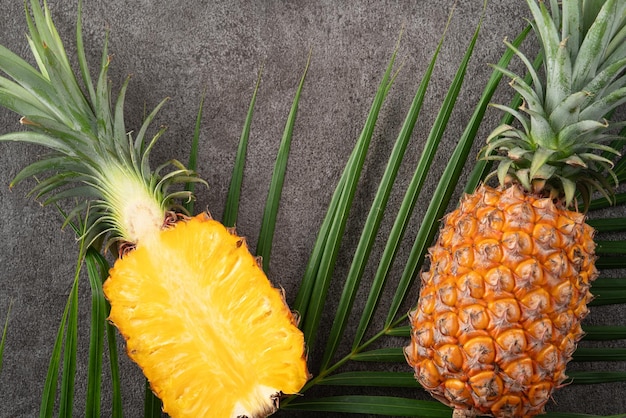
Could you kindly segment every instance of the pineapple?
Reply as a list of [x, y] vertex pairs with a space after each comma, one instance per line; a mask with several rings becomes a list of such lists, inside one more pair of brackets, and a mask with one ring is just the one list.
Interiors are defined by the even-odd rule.
[[145, 140], [146, 130], [163, 102], [148, 117], [133, 139], [124, 126], [123, 106], [127, 83], [123, 87], [112, 110], [107, 70], [110, 62], [105, 46], [99, 77], [94, 86], [89, 76], [80, 31], [80, 11], [77, 35], [78, 56], [85, 94], [73, 71], [46, 5], [33, 0], [25, 10], [30, 31], [29, 41], [38, 69], [0, 45], [0, 68], [8, 77], [0, 77], [0, 105], [22, 115], [21, 123], [28, 130], [1, 135], [0, 140], [40, 144], [52, 152], [19, 172], [10, 186], [32, 176], [38, 181], [31, 193], [47, 205], [68, 198], [77, 205], [68, 214], [68, 221], [77, 220], [85, 224], [83, 239], [100, 249], [117, 245], [119, 255], [103, 288], [111, 306], [110, 318], [126, 339], [128, 354], [142, 369], [153, 390], [163, 401], [163, 410], [173, 417], [263, 417], [275, 412], [281, 395], [298, 393], [309, 377], [303, 336], [279, 289], [272, 286], [241, 238], [205, 213], [190, 217], [182, 213], [177, 201], [193, 198], [189, 192], [170, 189], [175, 184], [201, 181], [196, 174], [176, 161], [152, 171], [149, 165], [149, 154], [162, 129], [149, 141]]
[[605, 120], [626, 98], [626, 4], [623, 0], [551, 2], [551, 14], [541, 0], [527, 0], [543, 53], [543, 73], [536, 72], [523, 53], [508, 44], [526, 66], [532, 78], [532, 86], [505, 68], [498, 69], [513, 80], [509, 83], [525, 101], [519, 110], [495, 105], [513, 115], [518, 126], [503, 125], [496, 128], [488, 138], [483, 152], [486, 158], [499, 163], [491, 177], [498, 177], [498, 186], [481, 185], [474, 193], [463, 198], [459, 207], [444, 218], [437, 242], [429, 251], [430, 269], [423, 272], [418, 305], [410, 314], [412, 332], [410, 345], [405, 348], [406, 359], [414, 369], [416, 378], [435, 398], [454, 408], [454, 417], [485, 415], [497, 417], [531, 417], [541, 413], [554, 390], [564, 384], [567, 364], [583, 334], [580, 323], [588, 312], [587, 304], [591, 299], [590, 284], [596, 278], [594, 232], [585, 222], [585, 216], [577, 211], [576, 199], [580, 196], [586, 205], [593, 193], [599, 192], [611, 199], [611, 181], [618, 183], [609, 157], [620, 153], [605, 142], [615, 139], [612, 131], [625, 123]]

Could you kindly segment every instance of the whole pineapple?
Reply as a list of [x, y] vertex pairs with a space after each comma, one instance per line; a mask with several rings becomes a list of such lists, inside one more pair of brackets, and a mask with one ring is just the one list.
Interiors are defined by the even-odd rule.
[[91, 83], [80, 32], [80, 12], [77, 34], [78, 57], [85, 93], [73, 71], [46, 5], [42, 8], [37, 0], [32, 0], [25, 13], [30, 31], [29, 41], [38, 69], [0, 45], [0, 68], [8, 77], [0, 76], [0, 105], [22, 115], [21, 122], [28, 130], [0, 135], [0, 141], [29, 142], [47, 147], [51, 153], [22, 170], [12, 182], [12, 186], [26, 178], [35, 176], [38, 182], [31, 193], [46, 204], [69, 198], [78, 202], [67, 218], [86, 224], [83, 239], [101, 249], [104, 237], [108, 238], [108, 245], [119, 243], [120, 255], [103, 287], [111, 306], [110, 319], [125, 337], [129, 356], [141, 367], [153, 390], [163, 400], [163, 410], [173, 417], [263, 417], [275, 412], [281, 395], [298, 393], [308, 379], [303, 336], [280, 291], [272, 286], [241, 237], [203, 213], [192, 218], [176, 212], [178, 199], [192, 199], [191, 193], [169, 189], [174, 184], [200, 181], [195, 174], [176, 161], [152, 171], [149, 165], [149, 153], [162, 131], [146, 142], [146, 131], [160, 105], [149, 115], [134, 139], [125, 129], [123, 110], [126, 82], [112, 110], [106, 45], [97, 83]]
[[542, 413], [551, 393], [566, 380], [565, 368], [583, 334], [580, 323], [588, 312], [587, 304], [591, 299], [590, 284], [596, 277], [593, 229], [585, 223], [584, 215], [570, 209], [578, 195], [586, 202], [595, 191], [611, 197], [610, 181], [615, 179], [610, 156], [619, 152], [605, 143], [613, 139], [612, 130], [625, 124], [607, 121], [608, 115], [626, 100], [626, 2], [620, 0], [551, 2], [551, 14], [542, 2], [527, 0], [534, 19], [533, 25], [542, 46], [543, 74], [536, 72], [526, 57], [509, 45], [525, 64], [532, 77], [532, 85], [505, 69], [499, 69], [513, 80], [509, 83], [525, 100], [519, 110], [498, 106], [517, 118], [518, 126], [501, 125], [489, 136], [484, 153], [487, 159], [499, 161], [497, 169], [498, 187], [480, 186], [474, 193], [463, 198], [459, 208], [445, 217], [437, 242], [429, 251], [431, 269], [422, 273], [422, 285], [417, 307], [410, 315], [412, 330], [411, 344], [405, 349], [407, 361], [414, 369], [417, 380], [436, 398], [455, 409], [455, 417], [483, 415], [498, 417], [531, 417]]

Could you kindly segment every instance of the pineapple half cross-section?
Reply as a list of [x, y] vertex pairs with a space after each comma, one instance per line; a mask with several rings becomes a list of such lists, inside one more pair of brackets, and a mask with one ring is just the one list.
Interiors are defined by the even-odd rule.
[[146, 130], [161, 105], [152, 112], [134, 138], [125, 128], [123, 111], [127, 82], [122, 88], [112, 109], [107, 69], [110, 61], [105, 47], [99, 77], [95, 83], [89, 78], [79, 20], [76, 43], [84, 90], [74, 73], [47, 7], [32, 0], [26, 10], [30, 44], [38, 70], [0, 44], [0, 69], [7, 77], [0, 75], [0, 105], [22, 115], [21, 122], [28, 130], [0, 135], [0, 141], [38, 144], [48, 148], [51, 153], [25, 168], [13, 179], [12, 186], [27, 178], [36, 176], [38, 182], [30, 193], [47, 205], [68, 198], [77, 205], [68, 215], [68, 220], [84, 226], [83, 240], [98, 248], [118, 243], [120, 255], [102, 288], [111, 305], [110, 319], [126, 339], [128, 354], [140, 366], [157, 396], [163, 401], [163, 410], [173, 417], [264, 417], [274, 412], [282, 394], [297, 394], [309, 378], [304, 338], [280, 291], [273, 287], [246, 246], [245, 240], [204, 213], [191, 217], [175, 212], [179, 200], [193, 198], [189, 192], [170, 189], [175, 184], [202, 181], [176, 160], [153, 171], [149, 165], [149, 153], [162, 131], [146, 141]]
[[519, 110], [497, 105], [516, 119], [517, 126], [501, 125], [493, 131], [483, 152], [487, 158], [499, 162], [495, 172], [500, 184], [495, 188], [484, 185], [463, 198], [459, 207], [444, 218], [438, 240], [429, 251], [430, 269], [422, 273], [419, 301], [410, 318], [412, 328], [411, 343], [405, 350], [407, 361], [414, 369], [417, 380], [436, 398], [455, 409], [454, 417], [492, 416], [500, 418], [531, 417], [542, 413], [554, 390], [560, 387], [566, 379], [566, 366], [583, 334], [580, 323], [588, 311], [587, 304], [591, 299], [590, 284], [596, 278], [594, 230], [586, 224], [584, 215], [570, 209], [580, 197], [585, 205], [595, 192], [611, 198], [613, 181], [617, 183], [611, 158], [620, 153], [611, 146], [617, 131], [625, 125], [623, 120], [611, 121], [608, 116], [626, 100], [626, 4], [623, 0], [550, 2], [551, 13], [543, 1], [527, 0], [534, 19], [533, 25], [543, 51], [543, 72], [536, 71], [529, 60], [513, 46], [508, 45], [525, 64], [532, 80], [531, 85], [505, 68], [498, 69], [513, 80], [509, 83], [524, 100]]
[[140, 241], [132, 252], [117, 261], [104, 285], [104, 291], [111, 304], [110, 319], [125, 337], [129, 356], [141, 366], [155, 393], [163, 402], [164, 410], [176, 417], [246, 417], [265, 416], [275, 411], [281, 393], [298, 393], [307, 378], [303, 351], [304, 341], [280, 291], [271, 286], [255, 258], [249, 252], [244, 240], [205, 213], [180, 222], [147, 240]]

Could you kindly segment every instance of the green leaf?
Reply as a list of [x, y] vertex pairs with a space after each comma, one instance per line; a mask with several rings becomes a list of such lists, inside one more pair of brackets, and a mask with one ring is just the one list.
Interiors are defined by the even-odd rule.
[[[424, 258], [427, 246], [431, 243], [436, 233], [441, 218], [454, 189], [471, 148], [477, 127], [471, 122], [456, 147], [442, 175], [437, 188], [433, 195], [415, 240], [389, 309], [386, 321], [386, 327], [390, 326], [394, 321], [412, 283], [417, 275], [420, 265]], [[427, 146], [434, 146], [438, 142], [446, 127], [464, 79], [467, 68], [480, 32], [482, 19], [475, 31], [441, 107], [427, 141]], [[428, 170], [429, 163], [422, 167], [418, 166], [415, 173], [414, 178], [424, 176]], [[481, 113], [479, 109], [475, 115]]]
[[567, 43], [561, 43], [561, 41], [558, 30], [543, 2], [538, 4], [535, 0], [527, 0], [528, 5], [534, 18], [534, 24], [546, 57], [546, 84], [547, 88], [545, 94], [546, 111], [549, 115], [556, 107], [571, 91], [571, 63], [568, 49], [566, 47]]
[[610, 269], [617, 269], [626, 268], [626, 258], [621, 257], [600, 256], [596, 261], [595, 265], [599, 270]]
[[615, 289], [607, 289], [597, 288], [592, 284], [592, 294], [594, 295], [594, 299], [588, 304], [591, 306], [598, 306], [609, 305], [622, 304], [626, 303], [626, 289], [617, 290]]
[[[591, 93], [587, 91], [577, 91], [558, 104], [549, 117], [550, 122], [555, 131], [560, 133], [564, 128], [579, 121], [578, 117], [581, 108], [589, 101]], [[558, 145], [562, 145], [560, 141]]]
[[144, 418], [161, 418], [162, 414], [162, 405], [161, 401], [153, 392], [150, 387], [149, 383], [146, 378], [145, 382], [144, 401]]
[[5, 321], [2, 333], [2, 337], [0, 341], [0, 374], [1, 374], [3, 362], [3, 355], [5, 346], [10, 316], [13, 301], [11, 300], [8, 307]]
[[309, 52], [304, 71], [299, 83], [288, 117], [276, 159], [262, 220], [260, 233], [256, 249], [257, 255], [262, 258], [263, 268], [266, 273], [269, 272], [270, 258], [277, 217], [284, 181], [292, 139], [298, 108], [300, 98], [311, 59], [311, 52]]
[[595, 348], [579, 347], [574, 353], [573, 360], [579, 362], [589, 361], [590, 362], [603, 362], [626, 361], [626, 348]]
[[531, 180], [538, 178], [540, 179], [545, 178], [540, 175], [541, 169], [545, 167], [545, 164], [556, 151], [549, 149], [545, 148], [540, 145], [537, 149], [534, 155], [532, 160], [530, 169], [529, 174]]
[[[536, 93], [537, 98], [541, 100], [545, 99], [544, 95], [543, 86], [537, 70], [537, 66], [529, 61], [527, 57], [518, 49], [516, 45], [505, 40], [504, 43], [510, 50], [514, 52], [517, 57], [523, 62], [527, 70], [527, 76], [524, 81], [525, 84], [530, 85], [530, 80], [532, 80], [532, 86]], [[506, 68], [506, 64], [505, 66], [498, 64], [499, 68]], [[524, 128], [527, 133], [529, 130], [525, 125]], [[522, 120], [521, 118], [517, 117], [518, 120]]]
[[[347, 324], [347, 318], [353, 304], [366, 265], [383, 216], [386, 211], [387, 202], [400, 166], [422, 106], [426, 93], [452, 14], [450, 13], [448, 24], [426, 71], [423, 76], [395, 143], [369, 213], [347, 277], [335, 317], [322, 363], [322, 368], [326, 367], [334, 354]], [[399, 242], [404, 232], [416, 201], [417, 190], [408, 203], [401, 205], [402, 221], [395, 223], [388, 240], [370, 289], [353, 342], [353, 351], [361, 343], [382, 294], [382, 289], [386, 281], [390, 266], [395, 256]], [[417, 184], [413, 184], [413, 189], [417, 189]]]
[[[112, 418], [123, 418], [122, 394], [119, 365], [119, 360], [117, 348], [117, 330], [113, 324], [106, 320], [109, 316], [110, 312], [110, 305], [105, 297], [104, 302], [105, 306], [105, 327], [107, 338], [107, 345], [109, 357], [109, 361], [111, 380], [112, 397], [111, 402]], [[92, 251], [91, 253], [99, 265], [101, 283], [99, 284], [100, 288], [108, 277], [108, 273], [110, 266], [105, 257], [100, 252]]]
[[112, 133], [113, 147], [112, 152], [114, 151], [127, 166], [131, 167], [136, 163], [133, 155], [131, 151], [132, 149], [131, 143], [132, 143], [130, 134], [126, 130], [124, 118], [124, 108], [126, 92], [131, 78], [127, 76], [118, 94], [113, 113], [113, 124]]
[[145, 137], [147, 131], [158, 112], [165, 104], [170, 99], [166, 98], [161, 101], [147, 116], [144, 121], [134, 140], [134, 145], [135, 153], [130, 153], [133, 154], [141, 155], [141, 160], [139, 164], [140, 171], [144, 179], [149, 177], [150, 170], [149, 165], [149, 155], [152, 148], [161, 134], [166, 130], [163, 126], [154, 136], [150, 142], [146, 146]]
[[49, 117], [47, 110], [38, 99], [33, 96], [30, 92], [19, 85], [7, 79], [0, 77], [0, 105], [7, 108], [20, 115], [25, 115], [29, 117], [36, 116]]
[[[200, 137], [202, 123], [202, 119], [205, 97], [204, 93], [201, 97], [200, 103], [198, 107], [198, 111], [191, 145], [189, 158], [186, 170], [193, 172], [197, 171], [197, 161]], [[189, 193], [189, 198], [183, 204], [184, 209], [188, 214], [193, 215], [194, 211], [194, 196], [196, 182], [198, 183], [197, 178], [190, 178], [185, 184], [184, 190]]]
[[[522, 109], [532, 115], [537, 114], [545, 114], [545, 111], [542, 105], [542, 100], [537, 96], [537, 92], [530, 86], [529, 81], [518, 76], [517, 74], [498, 64], [493, 66], [493, 68], [511, 79], [509, 84], [519, 95], [523, 97], [528, 108], [524, 108]], [[548, 126], [548, 121], [544, 119], [541, 124]], [[533, 122], [536, 123], [537, 118], [533, 118]], [[533, 129], [538, 129], [535, 125]]]
[[[59, 401], [59, 416], [73, 416], [75, 376], [76, 377], [78, 338], [78, 304], [79, 282], [82, 263], [86, 255], [88, 242], [81, 240], [78, 258], [75, 270], [75, 275], [67, 304], [67, 323], [65, 331], [65, 339], [63, 349], [63, 369], [61, 379], [61, 389]], [[84, 235], [87, 224], [82, 222], [80, 233]]]
[[108, 271], [100, 269], [100, 264], [98, 260], [99, 255], [95, 249], [91, 248], [87, 251], [85, 259], [87, 268], [92, 300], [91, 313], [89, 355], [88, 369], [87, 392], [85, 411], [85, 417], [100, 418], [100, 405], [102, 378], [102, 366], [104, 351], [104, 334], [106, 326], [107, 313], [105, 299], [102, 289], [102, 282], [108, 277]]
[[615, 290], [626, 289], [626, 278], [603, 277], [599, 277], [594, 281], [592, 283], [592, 290], [601, 289], [611, 290]]
[[56, 93], [47, 79], [46, 79], [24, 60], [1, 45], [0, 46], [0, 59], [3, 71], [12, 78], [32, 97], [37, 97], [40, 104], [38, 107], [46, 111], [47, 114], [60, 120], [65, 120], [58, 108], [55, 101]]
[[[60, 322], [52, 352], [50, 356], [49, 365], [42, 395], [40, 410], [40, 418], [51, 418], [54, 413], [54, 404], [56, 396], [59, 367], [61, 363], [61, 358], [63, 351], [63, 339], [68, 318], [72, 303], [72, 295], [70, 294], [62, 316]], [[72, 286], [72, 294], [73, 293], [76, 286]]]
[[601, 255], [603, 254], [608, 255], [613, 255], [626, 254], [626, 241], [616, 241], [596, 240], [596, 254]]
[[228, 227], [235, 227], [237, 223], [241, 190], [243, 179], [250, 129], [253, 117], [257, 95], [260, 85], [263, 66], [259, 70], [257, 80], [255, 85], [240, 139], [234, 166], [232, 173], [223, 216], [223, 224]]
[[25, 132], [22, 131], [18, 132], [14, 132], [5, 134], [0, 136], [0, 142], [2, 141], [9, 142], [7, 141], [30, 143], [46, 147], [70, 156], [76, 156], [73, 150], [64, 144], [62, 140], [58, 138], [54, 138], [50, 136], [33, 132]]
[[414, 373], [408, 372], [391, 372], [369, 371], [363, 371], [361, 372], [348, 372], [332, 375], [324, 378], [319, 381], [319, 385], [340, 386], [390, 387], [404, 387], [419, 388], [421, 386], [414, 377]]
[[[484, 180], [491, 166], [490, 156], [485, 147], [480, 153], [482, 157], [476, 163], [468, 179], [465, 189], [465, 193], [472, 193], [477, 187], [480, 182]], [[477, 129], [481, 122], [485, 112], [484, 105], [484, 99], [488, 99], [487, 102], [489, 101], [500, 82], [503, 73], [494, 70], [487, 84], [483, 97], [472, 118], [471, 125]], [[517, 46], [521, 44], [531, 30], [531, 26], [529, 24], [511, 44]], [[498, 67], [506, 67], [512, 58], [512, 50], [509, 48], [501, 58]], [[512, 109], [518, 109], [523, 103], [521, 95], [516, 94], [508, 107]], [[509, 113], [504, 115], [500, 123], [502, 125], [511, 125], [515, 116]], [[542, 61], [542, 57], [540, 54], [533, 64], [534, 69], [538, 69]], [[503, 184], [504, 176], [508, 171], [508, 167], [506, 163], [501, 165], [501, 170], [505, 172], [499, 184]], [[527, 75], [524, 79], [528, 84], [530, 82], [531, 76]], [[526, 141], [530, 142], [530, 138], [525, 138]], [[523, 127], [527, 122], [521, 122]]]
[[[586, 361], [626, 361], [626, 349], [616, 348], [595, 348], [579, 347], [575, 352], [572, 359], [579, 362]], [[364, 362], [404, 362], [405, 360], [402, 348], [398, 347], [388, 348], [372, 350], [356, 354], [352, 356], [352, 360]]]
[[363, 352], [352, 355], [351, 359], [355, 361], [368, 362], [405, 362], [405, 357], [402, 348], [398, 347], [378, 349]]
[[323, 311], [332, 274], [354, 194], [380, 109], [393, 81], [391, 74], [397, 51], [396, 47], [376, 94], [364, 127], [354, 148], [334, 193], [325, 218], [317, 238], [294, 305], [295, 310], [300, 312], [302, 320], [301, 325], [308, 347], [312, 350]]
[[92, 79], [89, 71], [89, 67], [86, 58], [82, 32], [82, 0], [78, 0], [78, 10], [76, 24], [76, 48], [77, 56], [83, 83], [86, 86], [89, 96], [91, 102], [95, 104], [96, 98]]
[[623, 193], [618, 193], [613, 196], [614, 198], [613, 202], [608, 202], [604, 197], [595, 199], [591, 201], [588, 210], [591, 211], [602, 209], [611, 206], [616, 205], [614, 206], [622, 205], [626, 203], [626, 192], [621, 192]]
[[620, 382], [626, 382], [626, 372], [612, 371], [590, 372], [592, 371], [572, 371], [567, 373], [569, 378], [568, 381], [571, 381], [571, 384], [583, 384], [587, 385], [596, 384]]
[[439, 402], [418, 400], [385, 396], [370, 396], [348, 395], [311, 399], [303, 399], [290, 404], [284, 409], [291, 410], [329, 412], [370, 414], [392, 416], [413, 416], [423, 418], [450, 418], [452, 413], [451, 409]]
[[583, 325], [583, 330], [585, 333], [584, 340], [600, 341], [604, 341], [626, 339], [626, 326], [621, 325], [619, 326], [613, 326]]
[[[347, 395], [312, 399], [304, 399], [290, 404], [285, 409], [290, 410], [349, 413], [372, 414], [390, 416], [413, 416], [423, 418], [450, 418], [452, 414], [452, 409], [436, 401], [426, 401], [394, 397], [380, 396]], [[623, 418], [623, 414], [608, 416], [603, 416], [574, 413], [549, 412], [541, 416], [548, 418]]]
[[573, 70], [573, 83], [574, 89], [583, 87], [596, 73], [602, 62], [608, 44], [612, 36], [612, 32], [616, 19], [622, 19], [625, 8], [623, 2], [614, 0], [607, 0], [603, 5], [581, 44]]

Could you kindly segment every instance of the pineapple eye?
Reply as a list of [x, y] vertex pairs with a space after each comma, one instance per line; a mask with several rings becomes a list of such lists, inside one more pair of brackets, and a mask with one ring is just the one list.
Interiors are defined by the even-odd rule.
[[502, 265], [488, 271], [484, 278], [485, 280], [487, 292], [493, 294], [501, 294], [505, 292], [512, 293], [515, 287], [515, 280], [511, 271], [508, 267]]
[[530, 235], [522, 231], [510, 231], [504, 233], [502, 237], [502, 244], [504, 252], [504, 258], [508, 260], [520, 260], [532, 254], [533, 252], [533, 241], [530, 236]]
[[447, 399], [451, 402], [457, 404], [467, 402], [471, 397], [468, 387], [466, 383], [458, 379], [447, 379], [444, 385], [445, 390], [444, 394]]
[[465, 295], [470, 296], [478, 299], [483, 297], [484, 293], [484, 285], [482, 276], [474, 271], [472, 271], [467, 274], [463, 275], [459, 280], [458, 286], [461, 293], [465, 296]]
[[541, 382], [531, 386], [528, 391], [528, 401], [531, 406], [536, 407], [542, 407], [548, 400], [554, 386], [549, 382]]
[[500, 241], [493, 238], [483, 239], [476, 244], [476, 265], [480, 270], [492, 268], [500, 264], [503, 254]]
[[473, 338], [463, 345], [463, 349], [467, 355], [470, 363], [475, 364], [479, 363], [484, 365], [492, 363], [495, 359], [496, 353], [495, 347], [492, 338], [487, 336]]
[[441, 381], [441, 377], [437, 366], [434, 362], [429, 359], [425, 359], [419, 364], [417, 366], [416, 378], [423, 387], [432, 389], [438, 387]]
[[463, 331], [468, 332], [475, 330], [479, 330], [486, 329], [489, 324], [489, 316], [482, 305], [478, 304], [474, 304], [463, 308], [460, 313], [459, 316], [460, 321], [467, 325], [467, 329]]
[[504, 386], [501, 378], [492, 371], [483, 371], [469, 378], [469, 383], [473, 391], [478, 398], [488, 401], [492, 401], [500, 397], [504, 389]]
[[451, 373], [455, 373], [459, 372], [462, 368], [464, 361], [464, 357], [462, 353], [461, 348], [456, 344], [445, 344], [439, 347], [434, 358], [435, 363], [441, 368]]
[[496, 339], [496, 341], [501, 348], [509, 353], [514, 354], [518, 354], [523, 353], [526, 349], [526, 341], [525, 332], [521, 329], [510, 329], [500, 334]]
[[491, 411], [498, 416], [509, 417], [520, 416], [520, 412], [522, 411], [522, 401], [520, 397], [515, 395], [505, 395], [492, 406]]
[[441, 285], [438, 291], [438, 297], [440, 301], [444, 304], [448, 306], [455, 306], [457, 299], [457, 294], [456, 281], [453, 279], [449, 279]]
[[531, 289], [537, 286], [541, 286], [545, 284], [545, 278], [543, 269], [537, 260], [533, 259], [529, 259], [517, 265], [515, 270], [516, 288], [517, 291]]
[[454, 337], [458, 336], [459, 329], [459, 325], [457, 315], [453, 312], [445, 312], [436, 319], [437, 328], [442, 335]]
[[495, 318], [493, 319], [509, 322], [518, 322], [521, 317], [521, 310], [519, 305], [516, 299], [512, 298], [502, 298], [504, 299], [497, 300], [489, 304], [489, 309]]

